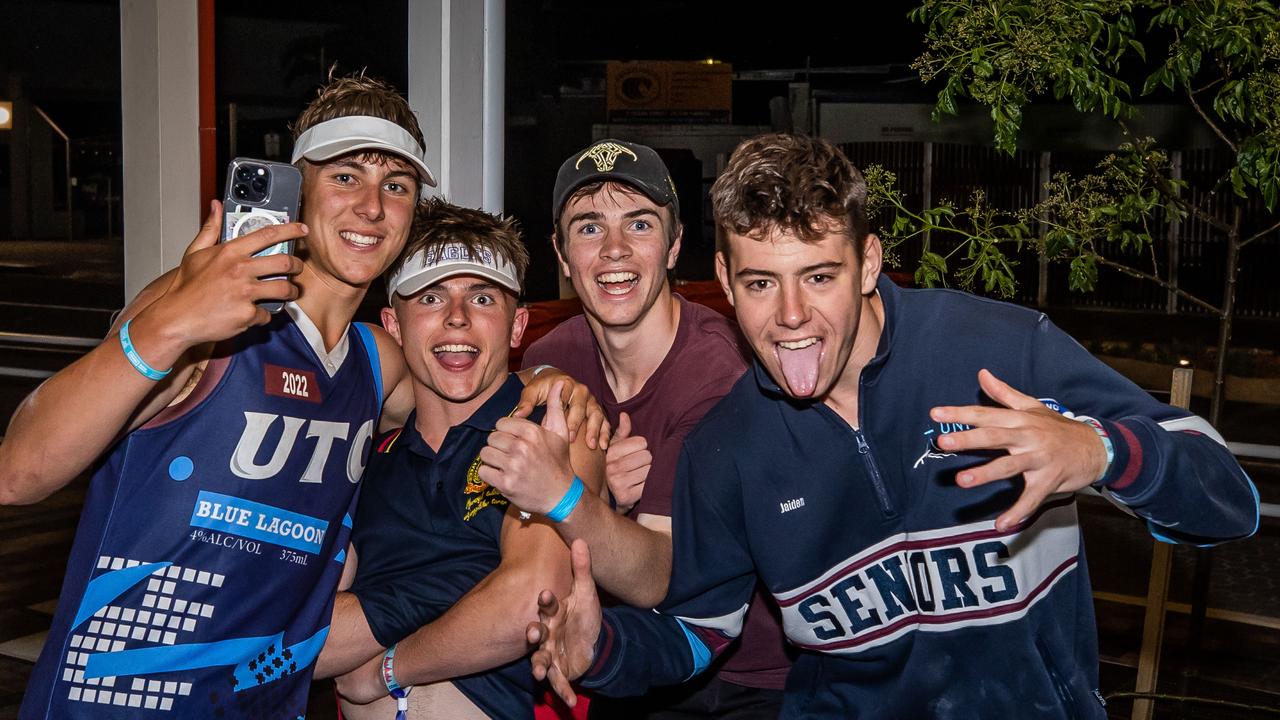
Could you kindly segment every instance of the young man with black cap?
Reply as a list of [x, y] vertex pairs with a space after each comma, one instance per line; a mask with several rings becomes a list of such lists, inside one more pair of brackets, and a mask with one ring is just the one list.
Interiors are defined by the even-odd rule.
[[[385, 333], [350, 322], [366, 291], [403, 248], [422, 185], [434, 185], [417, 120], [405, 99], [385, 83], [361, 76], [335, 79], [323, 88], [295, 124], [294, 162], [303, 170], [301, 222], [275, 225], [220, 244], [221, 206], [217, 203], [177, 269], [152, 282], [122, 312], [106, 341], [38, 388], [19, 408], [0, 447], [0, 503], [36, 503], [96, 464], [48, 641], [31, 677], [20, 718], [123, 718], [153, 709], [184, 718], [295, 717], [304, 715], [313, 662], [324, 641], [348, 532], [351, 504], [385, 396], [389, 415], [402, 417], [410, 400], [400, 351]], [[255, 254], [288, 238], [300, 241], [299, 256]], [[282, 312], [271, 316], [258, 301], [287, 300]]]
[[[530, 590], [548, 583], [566, 590], [569, 582], [568, 549], [551, 525], [574, 513], [574, 499], [597, 495], [603, 483], [603, 453], [586, 447], [585, 433], [570, 445], [561, 404], [553, 402], [540, 423], [510, 417], [524, 385], [507, 367], [510, 348], [519, 346], [529, 313], [516, 305], [529, 258], [513, 222], [432, 198], [419, 211], [414, 234], [388, 280], [390, 308], [383, 309], [383, 324], [406, 356], [416, 408], [404, 426], [379, 439], [364, 478], [346, 571], [355, 573], [350, 592], [340, 593], [317, 675], [347, 673], [337, 681], [349, 720], [392, 717], [397, 700], [409, 716], [523, 718], [532, 715], [534, 696], [523, 631], [536, 616], [536, 602]], [[545, 517], [525, 518], [485, 481], [491, 477], [562, 472], [573, 478], [568, 501]]]
[[[596, 580], [613, 596], [636, 607], [651, 608], [665, 596], [671, 569], [671, 505], [676, 463], [685, 436], [743, 373], [746, 366], [735, 327], [719, 313], [673, 294], [667, 273], [676, 263], [682, 232], [677, 194], [665, 164], [652, 148], [619, 140], [602, 140], [570, 156], [559, 169], [553, 196], [554, 242], [562, 271], [572, 282], [585, 310], [532, 345], [523, 357], [526, 367], [549, 362], [588, 386], [620, 430], [609, 447], [607, 472], [611, 489], [623, 508], [635, 504], [625, 516], [612, 512], [606, 500], [586, 498], [573, 516], [556, 527], [566, 539], [585, 538], [597, 557]], [[777, 616], [761, 594], [754, 602], [741, 642], [716, 669], [693, 687], [659, 690], [644, 698], [620, 702], [598, 697], [591, 708], [593, 717], [775, 717], [783, 683], [790, 666]], [[525, 476], [499, 488], [523, 510], [546, 510], [563, 494], [568, 477]]]

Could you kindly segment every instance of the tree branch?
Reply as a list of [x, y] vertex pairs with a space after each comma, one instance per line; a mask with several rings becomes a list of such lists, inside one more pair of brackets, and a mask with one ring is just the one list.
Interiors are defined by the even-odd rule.
[[1206, 211], [1200, 206], [1182, 195], [1160, 172], [1160, 168], [1147, 164], [1159, 192], [1171, 202], [1179, 206], [1190, 214], [1213, 227], [1229, 235], [1234, 229], [1229, 224]]
[[1162, 192], [1174, 202], [1202, 221], [1219, 230], [1225, 233], [1230, 234], [1233, 228], [1227, 223], [1209, 213], [1196, 204], [1182, 198], [1165, 193], [1162, 188]]
[[1223, 313], [1221, 309], [1187, 292], [1158, 276], [1146, 273], [1126, 265], [1112, 261], [1094, 252], [1094, 257], [1098, 263], [1116, 270], [1128, 276], [1152, 282], [1197, 306], [1220, 317]]
[[1195, 94], [1199, 94], [1225, 81], [1226, 77], [1219, 77], [1208, 83], [1202, 87], [1193, 91]]
[[1278, 222], [1267, 228], [1252, 235], [1238, 244], [1241, 248], [1275, 231], [1280, 230], [1280, 222]]
[[1211, 195], [1215, 194], [1228, 183], [1230, 182], [1230, 170], [1225, 171], [1227, 172], [1222, 173], [1209, 190], [1207, 194]]
[[1188, 83], [1184, 81], [1184, 89], [1194, 109], [1216, 134], [1234, 153], [1238, 152], [1236, 144], [1231, 141], [1218, 126], [1205, 112], [1195, 98], [1195, 94]]

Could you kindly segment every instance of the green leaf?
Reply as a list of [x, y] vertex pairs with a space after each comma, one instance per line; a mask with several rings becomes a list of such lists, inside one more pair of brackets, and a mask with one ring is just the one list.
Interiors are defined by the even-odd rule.
[[1241, 169], [1238, 165], [1230, 170], [1230, 179], [1234, 193], [1241, 198], [1247, 198], [1248, 196], [1245, 187], [1245, 178]]
[[1076, 257], [1071, 261], [1068, 282], [1070, 291], [1081, 292], [1090, 292], [1095, 289], [1097, 282], [1097, 268], [1095, 258], [1090, 255], [1081, 255]]
[[1130, 47], [1139, 55], [1140, 59], [1144, 62], [1146, 61], [1146, 55], [1144, 45], [1140, 41], [1130, 38], [1128, 41]]
[[936, 112], [954, 116], [958, 114], [956, 109], [955, 100], [950, 88], [945, 88], [939, 94], [936, 106]]
[[947, 272], [947, 266], [945, 257], [933, 252], [926, 250], [922, 254], [919, 264], [914, 274], [915, 284], [927, 287], [936, 287], [940, 285], [945, 285], [945, 276]]
[[1144, 82], [1142, 91], [1142, 95], [1150, 95], [1159, 85], [1161, 80], [1160, 75], [1160, 71], [1157, 70], [1148, 76]]
[[1054, 229], [1045, 234], [1043, 244], [1042, 253], [1046, 258], [1053, 259], [1059, 258], [1074, 246], [1074, 238], [1069, 232], [1059, 229]]
[[910, 218], [904, 215], [896, 215], [891, 230], [891, 234], [895, 236], [905, 235], [915, 227]]

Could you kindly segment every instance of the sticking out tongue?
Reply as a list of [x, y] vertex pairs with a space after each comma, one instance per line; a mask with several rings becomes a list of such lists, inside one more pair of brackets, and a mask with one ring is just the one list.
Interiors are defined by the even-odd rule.
[[435, 354], [441, 364], [449, 368], [456, 369], [464, 368], [470, 365], [474, 360], [477, 354], [469, 352], [440, 352]]
[[775, 349], [790, 393], [795, 397], [809, 397], [815, 392], [823, 343], [820, 341], [801, 349], [791, 350], [775, 345]]

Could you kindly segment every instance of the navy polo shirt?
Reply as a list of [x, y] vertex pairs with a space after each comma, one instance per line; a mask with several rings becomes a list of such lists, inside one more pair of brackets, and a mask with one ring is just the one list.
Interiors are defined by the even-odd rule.
[[[478, 478], [479, 454], [498, 420], [509, 415], [517, 405], [524, 384], [512, 373], [496, 393], [464, 422], [449, 429], [438, 453], [427, 444], [415, 428], [416, 412], [409, 417], [404, 427], [379, 438], [365, 472], [352, 538], [359, 559], [352, 591], [358, 598], [377, 642], [388, 647], [439, 617], [497, 567], [501, 559], [500, 534], [508, 500]], [[527, 657], [488, 672], [452, 680], [461, 692], [491, 717], [527, 717], [532, 713], [533, 685]], [[543, 408], [536, 408], [532, 419], [539, 420]]]

